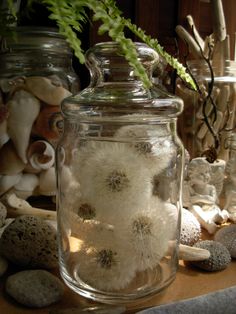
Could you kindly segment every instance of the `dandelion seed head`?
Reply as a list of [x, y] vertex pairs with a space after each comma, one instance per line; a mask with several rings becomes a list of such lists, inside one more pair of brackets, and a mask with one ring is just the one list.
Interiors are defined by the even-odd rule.
[[106, 183], [107, 183], [109, 189], [113, 192], [119, 192], [128, 187], [129, 187], [129, 182], [130, 182], [125, 172], [115, 170], [111, 172], [106, 179]]
[[110, 268], [116, 263], [115, 258], [115, 257], [117, 254], [118, 253], [114, 252], [110, 249], [101, 249], [97, 254], [97, 263], [101, 266], [99, 267], [106, 268]]
[[147, 155], [145, 154], [150, 154], [152, 151], [153, 146], [152, 143], [148, 142], [139, 142], [134, 145], [134, 146], [137, 150], [139, 152], [142, 154]]
[[151, 235], [152, 233], [152, 231], [153, 225], [151, 220], [150, 217], [145, 216], [142, 216], [138, 217], [133, 221], [132, 226], [133, 233], [138, 236], [142, 236]]
[[96, 214], [96, 209], [94, 207], [87, 203], [83, 203], [79, 206], [78, 211], [78, 216], [81, 217], [81, 218], [86, 220], [87, 219], [91, 219], [95, 218]]

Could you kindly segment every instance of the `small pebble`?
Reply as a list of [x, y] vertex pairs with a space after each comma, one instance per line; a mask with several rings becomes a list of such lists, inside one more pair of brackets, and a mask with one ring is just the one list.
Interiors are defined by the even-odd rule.
[[181, 220], [181, 224], [180, 243], [182, 244], [191, 246], [197, 242], [198, 242], [201, 236], [201, 228], [200, 224], [195, 216], [188, 210], [184, 208], [182, 208], [182, 210], [181, 214], [182, 214]]
[[226, 246], [229, 251], [232, 258], [236, 258], [236, 224], [231, 224], [220, 229], [215, 235], [214, 240], [219, 242]]
[[6, 292], [19, 303], [29, 307], [41, 308], [52, 304], [59, 301], [62, 297], [64, 293], [64, 287], [62, 283], [58, 278], [47, 271], [43, 270], [29, 270], [27, 271], [22, 271], [8, 277], [6, 283]]
[[0, 228], [4, 225], [7, 214], [7, 210], [5, 206], [5, 205], [0, 202]]
[[1, 256], [0, 257], [0, 277], [5, 273], [8, 267], [8, 263], [6, 259]]
[[206, 249], [211, 253], [210, 258], [207, 259], [202, 261], [197, 261], [189, 262], [193, 265], [201, 269], [208, 271], [217, 271], [225, 269], [229, 264], [231, 261], [231, 257], [229, 252], [227, 248], [222, 244], [216, 241], [210, 240], [206, 240], [204, 241], [200, 241], [195, 244], [194, 243], [194, 247], [203, 248], [201, 249]]
[[10, 261], [18, 265], [31, 268], [43, 268], [50, 269], [58, 266], [58, 253], [56, 232], [55, 228], [48, 224], [42, 219], [38, 217], [25, 215], [18, 217], [6, 227], [0, 239], [0, 250], [1, 254]]

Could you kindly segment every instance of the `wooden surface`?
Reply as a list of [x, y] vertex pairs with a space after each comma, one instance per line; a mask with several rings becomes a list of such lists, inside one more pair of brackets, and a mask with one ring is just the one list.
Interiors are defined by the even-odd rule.
[[[234, 260], [225, 270], [218, 272], [211, 273], [198, 270], [192, 267], [185, 265], [181, 260], [176, 278], [172, 284], [162, 292], [153, 297], [147, 301], [135, 306], [128, 306], [127, 313], [135, 313], [141, 309], [171, 302], [183, 299], [190, 298], [215, 291], [236, 285], [236, 260]], [[7, 275], [0, 279], [0, 314], [25, 314], [29, 313], [40, 314], [47, 314], [56, 309], [75, 308], [73, 307], [81, 308], [81, 306], [91, 305], [93, 303], [88, 301], [66, 288], [65, 295], [61, 301], [49, 307], [41, 309], [30, 309], [20, 306], [7, 296], [4, 291], [4, 282], [7, 276]]]

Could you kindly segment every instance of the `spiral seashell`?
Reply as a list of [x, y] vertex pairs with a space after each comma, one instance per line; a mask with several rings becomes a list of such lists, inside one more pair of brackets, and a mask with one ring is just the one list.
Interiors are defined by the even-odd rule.
[[39, 140], [40, 141], [36, 141], [31, 144], [30, 145], [28, 151], [28, 160], [30, 164], [34, 169], [39, 170], [44, 170], [48, 169], [52, 167], [55, 161], [55, 152], [53, 146], [49, 143], [47, 141]]
[[56, 176], [55, 167], [51, 167], [51, 168], [41, 172], [39, 176], [39, 194], [48, 196], [52, 196], [56, 194]]
[[18, 155], [12, 142], [10, 141], [9, 141], [1, 148], [0, 153], [0, 161], [1, 159], [0, 166], [0, 174], [3, 175], [14, 175], [20, 173], [25, 167], [25, 165]]
[[22, 175], [21, 172], [20, 174], [12, 175], [4, 175], [0, 176], [0, 195], [4, 194], [6, 192], [10, 189], [16, 184], [19, 182]]
[[63, 126], [63, 122], [59, 107], [55, 106], [45, 106], [40, 112], [35, 122], [33, 129], [33, 133], [36, 135], [44, 138], [51, 142], [58, 139], [62, 131]]
[[8, 125], [8, 133], [14, 144], [17, 152], [19, 156], [25, 164], [27, 163], [26, 152], [29, 142], [32, 126], [35, 120], [39, 113], [40, 109], [40, 102], [34, 96], [24, 90], [20, 90], [16, 92], [8, 103], [9, 112]]
[[71, 95], [71, 93], [66, 89], [65, 88], [54, 83], [54, 80], [51, 80], [45, 77], [33, 76], [32, 77], [28, 77], [25, 79], [25, 83], [27, 88], [31, 93], [44, 102], [49, 105], [59, 106], [64, 98], [65, 98]]

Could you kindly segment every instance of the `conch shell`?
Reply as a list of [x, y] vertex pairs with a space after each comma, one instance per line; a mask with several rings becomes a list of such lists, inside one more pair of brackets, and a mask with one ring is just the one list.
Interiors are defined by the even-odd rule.
[[71, 94], [68, 90], [61, 86], [57, 83], [55, 85], [54, 80], [49, 79], [45, 77], [33, 76], [29, 77], [28, 76], [25, 80], [26, 87], [31, 93], [44, 102], [49, 105], [59, 106], [64, 98], [65, 98], [71, 95]]
[[55, 159], [55, 151], [52, 145], [46, 141], [40, 140], [38, 140], [30, 144], [27, 155], [28, 155], [28, 160], [30, 164], [34, 169], [39, 170], [45, 170], [50, 168], [54, 165]]
[[16, 184], [19, 182], [22, 175], [21, 172], [20, 174], [12, 175], [6, 175], [0, 176], [0, 195], [4, 194], [6, 192], [10, 189]]
[[33, 127], [33, 134], [44, 138], [51, 142], [58, 139], [63, 128], [63, 120], [58, 106], [45, 106], [40, 112], [37, 118]]
[[39, 113], [40, 109], [40, 104], [39, 100], [29, 93], [23, 90], [19, 90], [14, 94], [12, 98], [8, 103], [9, 112], [8, 125], [8, 133], [14, 144], [16, 148], [17, 153], [24, 163], [27, 163], [26, 152], [29, 142], [32, 126], [35, 120]]
[[24, 163], [17, 154], [14, 146], [12, 142], [10, 141], [9, 141], [1, 148], [0, 153], [0, 174], [5, 175], [14, 175], [20, 173], [25, 168], [25, 164]]

